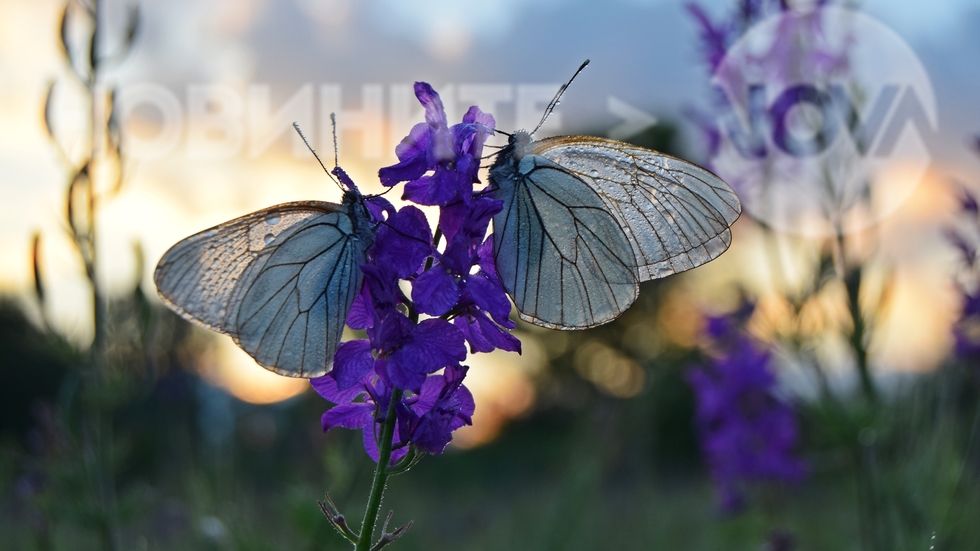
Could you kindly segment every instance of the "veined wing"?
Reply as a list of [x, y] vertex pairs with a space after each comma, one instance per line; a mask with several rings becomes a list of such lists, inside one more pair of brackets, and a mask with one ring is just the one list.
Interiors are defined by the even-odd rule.
[[515, 302], [522, 319], [541, 326], [557, 329], [583, 329], [599, 325], [615, 319], [635, 301], [639, 290], [632, 249], [614, 217], [607, 211], [600, 197], [575, 175], [542, 157], [527, 154], [517, 167], [505, 162], [495, 175], [495, 197], [504, 201], [503, 210], [494, 217], [494, 249], [496, 268], [505, 288]]
[[346, 207], [330, 203], [309, 201], [279, 205], [232, 220], [184, 239], [169, 250], [158, 264], [154, 277], [161, 299], [183, 317], [210, 329], [229, 335], [261, 365], [282, 375], [310, 378], [329, 373], [342, 333], [347, 313], [362, 281], [360, 267], [369, 244], [355, 238], [351, 216]]
[[532, 142], [531, 152], [549, 159], [577, 175], [599, 193], [608, 208], [619, 220], [633, 247], [640, 280], [656, 279], [697, 267], [717, 257], [727, 249], [731, 242], [730, 227], [740, 215], [741, 205], [733, 190], [720, 178], [699, 166], [665, 154], [621, 142], [588, 136], [560, 136]]

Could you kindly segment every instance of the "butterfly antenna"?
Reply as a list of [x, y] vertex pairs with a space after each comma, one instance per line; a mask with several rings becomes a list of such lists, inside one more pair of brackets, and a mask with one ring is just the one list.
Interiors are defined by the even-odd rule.
[[590, 63], [590, 59], [586, 59], [567, 82], [561, 86], [556, 94], [546, 108], [540, 121], [533, 131], [529, 133], [532, 135], [538, 131], [542, 126], [560, 102], [561, 97], [567, 88], [583, 69]]
[[[293, 126], [304, 142], [307, 147], [314, 156], [328, 176], [337, 186], [344, 190], [343, 186], [340, 183], [331, 173], [326, 167], [316, 152], [312, 147], [297, 122], [293, 122]], [[336, 141], [335, 143], [335, 153], [336, 151]], [[335, 138], [336, 140], [336, 133]]]
[[337, 132], [337, 128], [336, 117], [335, 113], [331, 113], [330, 116], [332, 127], [333, 140], [335, 157], [335, 168], [339, 166], [339, 153]]

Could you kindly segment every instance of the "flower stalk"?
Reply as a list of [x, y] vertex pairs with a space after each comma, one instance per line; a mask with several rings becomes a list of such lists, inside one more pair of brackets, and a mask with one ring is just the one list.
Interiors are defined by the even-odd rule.
[[379, 445], [379, 458], [375, 472], [373, 483], [359, 537], [354, 551], [370, 551], [375, 525], [380, 511], [383, 495], [389, 475], [389, 465], [394, 437], [395, 421], [396, 417], [395, 406], [401, 399], [403, 391], [395, 388], [392, 393], [385, 422], [383, 428]]

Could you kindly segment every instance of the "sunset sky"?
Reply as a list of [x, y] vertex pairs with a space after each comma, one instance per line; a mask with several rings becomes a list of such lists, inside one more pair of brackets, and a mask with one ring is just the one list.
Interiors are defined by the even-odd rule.
[[[134, 109], [125, 130], [146, 148], [132, 151], [125, 188], [100, 213], [103, 283], [109, 290], [130, 284], [136, 272], [131, 247], [138, 241], [145, 251], [144, 286], [150, 291], [152, 267], [170, 245], [197, 230], [276, 203], [302, 199], [339, 200], [340, 193], [282, 123], [268, 126], [247, 118], [266, 92], [269, 114], [287, 104], [326, 162], [331, 157], [326, 109], [338, 111], [340, 162], [366, 192], [381, 192], [375, 171], [394, 161], [393, 147], [422, 116], [409, 87], [416, 79], [430, 82], [444, 95], [451, 123], [473, 102], [494, 113], [502, 130], [533, 125], [556, 87], [587, 57], [593, 62], [575, 83], [542, 133], [588, 132], [606, 134], [627, 123], [641, 128], [653, 119], [680, 125], [683, 151], [698, 162], [706, 151], [682, 113], [687, 107], [708, 105], [709, 71], [699, 54], [698, 29], [680, 0], [618, 0], [606, 3], [552, 0], [478, 2], [377, 0], [361, 2], [350, 0], [157, 0], [141, 2], [142, 27], [135, 52], [107, 79], [133, 98], [154, 98], [173, 108], [168, 114], [143, 106]], [[911, 48], [926, 70], [938, 109], [938, 133], [925, 144], [932, 159], [924, 178], [903, 183], [915, 191], [881, 223], [882, 247], [899, 268], [894, 313], [876, 349], [881, 363], [903, 370], [931, 368], [949, 345], [944, 334], [955, 304], [949, 284], [953, 253], [941, 245], [940, 229], [956, 206], [947, 191], [954, 180], [980, 188], [980, 157], [970, 152], [971, 137], [980, 134], [980, 72], [980, 7], [972, 0], [933, 2], [861, 2], [861, 9], [893, 30]], [[39, 229], [45, 237], [43, 259], [52, 315], [61, 331], [80, 344], [91, 338], [83, 282], [61, 225], [67, 172], [45, 134], [42, 116], [44, 93], [52, 79], [59, 81], [57, 126], [68, 137], [69, 153], [80, 153], [79, 90], [70, 77], [57, 40], [62, 1], [0, 1], [0, 292], [24, 296], [33, 286], [29, 260], [31, 235]], [[736, 226], [734, 247], [720, 260], [690, 274], [705, 308], [735, 279], [757, 290], [765, 303], [766, 281], [755, 269], [760, 251], [752, 229]], [[194, 113], [202, 89], [219, 93], [226, 117], [208, 127], [207, 113]], [[125, 1], [110, 0], [110, 25], [121, 25]], [[715, 0], [703, 4], [716, 18], [728, 13], [731, 3]], [[903, 179], [900, 164], [879, 178]]]

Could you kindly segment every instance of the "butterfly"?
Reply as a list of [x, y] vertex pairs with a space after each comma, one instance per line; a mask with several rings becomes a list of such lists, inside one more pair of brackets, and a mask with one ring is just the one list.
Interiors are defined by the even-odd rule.
[[373, 222], [362, 195], [338, 166], [333, 171], [345, 188], [342, 204], [314, 201], [291, 202], [274, 206], [231, 220], [193, 235], [177, 243], [162, 256], [153, 275], [161, 300], [186, 320], [229, 336], [262, 366], [282, 375], [312, 379], [330, 372], [348, 312], [362, 283], [361, 265], [374, 241]]
[[640, 282], [663, 277], [702, 265], [723, 253], [731, 243], [730, 227], [741, 213], [739, 198], [720, 177], [694, 164], [659, 152], [613, 140], [584, 136], [560, 136], [533, 141], [533, 135], [557, 105], [563, 92], [589, 62], [585, 61], [568, 82], [561, 87], [534, 131], [513, 132], [489, 168], [490, 193], [505, 204], [493, 220], [493, 252], [498, 275], [523, 320], [552, 329], [586, 329], [606, 323], [620, 316], [638, 297]]

